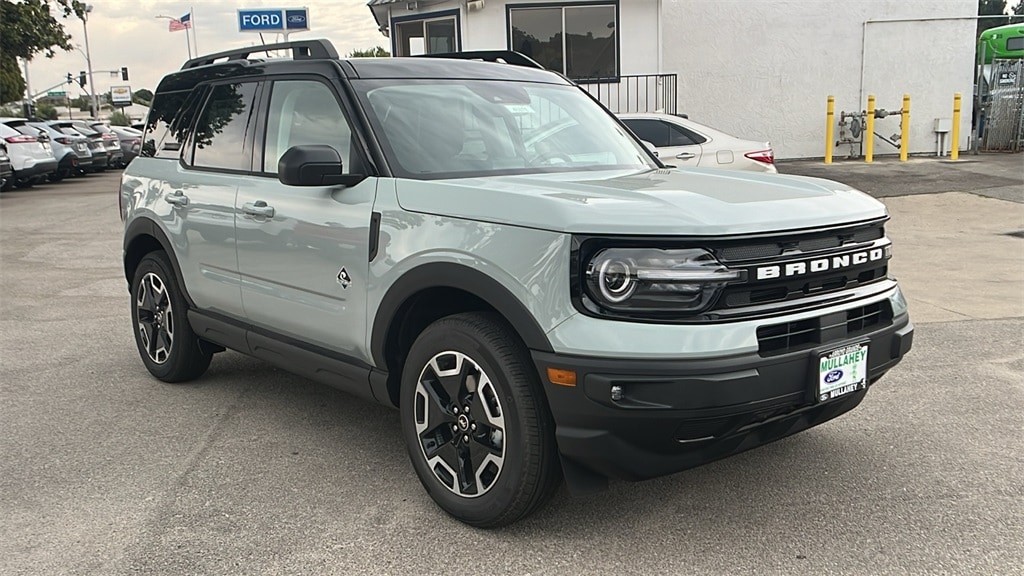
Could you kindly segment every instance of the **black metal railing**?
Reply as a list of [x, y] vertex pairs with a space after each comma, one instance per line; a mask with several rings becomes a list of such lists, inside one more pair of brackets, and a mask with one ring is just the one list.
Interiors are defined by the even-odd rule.
[[648, 74], [646, 75], [623, 75], [616, 78], [585, 78], [575, 79], [575, 82], [588, 91], [614, 113], [649, 112], [661, 112], [674, 115], [677, 111], [677, 74]]

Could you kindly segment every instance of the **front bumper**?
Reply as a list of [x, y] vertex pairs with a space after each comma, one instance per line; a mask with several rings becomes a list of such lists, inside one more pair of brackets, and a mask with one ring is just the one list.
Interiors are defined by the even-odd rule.
[[[677, 472], [763, 445], [830, 420], [856, 407], [868, 391], [864, 389], [822, 404], [816, 400], [817, 353], [857, 342], [868, 342], [869, 387], [902, 359], [912, 346], [913, 326], [905, 313], [878, 330], [814, 348], [767, 357], [754, 353], [723, 358], [683, 360], [616, 360], [533, 352], [556, 425], [556, 436], [563, 463], [608, 478], [640, 480]], [[547, 368], [576, 371], [576, 386], [560, 386], [548, 382]], [[620, 386], [621, 396], [613, 400], [612, 386]]]

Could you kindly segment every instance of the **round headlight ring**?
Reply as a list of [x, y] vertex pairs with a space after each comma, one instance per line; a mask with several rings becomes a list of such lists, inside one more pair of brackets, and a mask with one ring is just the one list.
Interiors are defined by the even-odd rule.
[[607, 259], [602, 262], [598, 269], [597, 285], [602, 297], [608, 302], [615, 304], [623, 302], [632, 296], [637, 287], [634, 268], [631, 262], [619, 259]]

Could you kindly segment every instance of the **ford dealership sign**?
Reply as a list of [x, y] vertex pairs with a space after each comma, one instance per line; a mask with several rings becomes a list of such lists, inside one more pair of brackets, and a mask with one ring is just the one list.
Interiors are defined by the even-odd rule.
[[238, 24], [240, 32], [292, 32], [308, 30], [309, 26], [308, 8], [274, 8], [238, 9]]

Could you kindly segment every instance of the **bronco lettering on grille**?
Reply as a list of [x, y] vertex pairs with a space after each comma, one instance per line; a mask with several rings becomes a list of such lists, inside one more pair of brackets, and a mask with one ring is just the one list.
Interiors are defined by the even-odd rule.
[[792, 277], [806, 274], [817, 273], [835, 270], [882, 260], [887, 257], [887, 247], [878, 247], [872, 249], [809, 260], [799, 261], [776, 265], [760, 266], [756, 268], [756, 280], [763, 280]]

